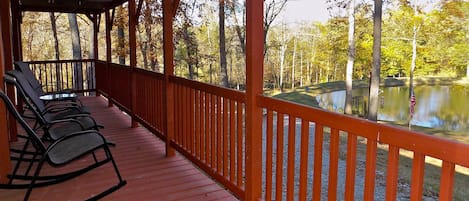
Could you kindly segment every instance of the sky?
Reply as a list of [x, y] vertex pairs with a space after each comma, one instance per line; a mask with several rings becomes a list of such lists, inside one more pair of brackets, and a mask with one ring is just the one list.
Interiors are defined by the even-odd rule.
[[298, 21], [313, 21], [326, 22], [329, 17], [325, 0], [289, 0], [283, 13], [279, 16], [278, 20], [279, 22], [284, 20], [288, 23]]

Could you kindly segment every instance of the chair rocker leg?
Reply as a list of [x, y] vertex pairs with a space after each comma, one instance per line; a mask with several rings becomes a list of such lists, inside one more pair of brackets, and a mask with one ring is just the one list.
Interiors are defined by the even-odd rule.
[[[14, 179], [21, 180], [36, 180], [36, 181], [33, 186], [33, 188], [35, 188], [47, 186], [63, 182], [71, 179], [81, 175], [91, 170], [101, 166], [109, 162], [109, 158], [104, 160], [93, 164], [81, 169], [71, 172], [63, 174], [57, 175], [38, 176], [16, 175]], [[22, 189], [29, 188], [30, 184], [14, 184], [6, 185], [0, 184], [0, 189]]]
[[8, 184], [12, 184], [13, 180], [13, 178], [17, 173], [21, 163], [23, 161], [24, 157], [27, 148], [29, 145], [30, 141], [27, 139], [24, 145], [22, 150], [19, 150], [20, 155], [16, 163], [12, 173], [12, 177], [9, 180]]
[[87, 199], [86, 201], [95, 201], [100, 199], [108, 195], [126, 185], [128, 183], [124, 180], [123, 180], [117, 166], [113, 157], [108, 146], [106, 144], [104, 148], [105, 150], [107, 158], [111, 161], [111, 162], [114, 168], [116, 174], [118, 178], [119, 182], [115, 185], [100, 193], [99, 194]]

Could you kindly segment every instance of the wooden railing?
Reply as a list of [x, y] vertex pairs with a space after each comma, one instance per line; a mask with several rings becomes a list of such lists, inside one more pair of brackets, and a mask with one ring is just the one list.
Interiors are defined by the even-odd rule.
[[138, 120], [154, 133], [159, 135], [159, 137], [163, 139], [165, 135], [164, 130], [164, 120], [165, 116], [163, 108], [163, 101], [164, 97], [163, 92], [163, 88], [164, 76], [161, 74], [148, 71], [140, 69], [135, 69], [134, 72], [136, 75], [137, 84], [136, 89], [137, 89], [136, 93], [137, 99], [136, 105], [136, 109], [135, 113]]
[[38, 79], [42, 85], [44, 91], [49, 92], [53, 92], [62, 90], [67, 89], [71, 89], [76, 92], [90, 92], [95, 90], [95, 75], [94, 60], [61, 60], [59, 61], [32, 61], [28, 62], [31, 69]]
[[[257, 135], [263, 135], [262, 151], [263, 157], [263, 200], [398, 200], [398, 184], [402, 181], [400, 175], [402, 170], [410, 172], [410, 193], [405, 199], [422, 200], [424, 185], [425, 160], [426, 156], [442, 160], [438, 197], [442, 200], [451, 200], [453, 196], [453, 185], [456, 165], [469, 167], [469, 145], [464, 144], [340, 114], [330, 112], [259, 95], [257, 107], [264, 108], [265, 114], [263, 119], [259, 119], [256, 123], [263, 124], [263, 132]], [[249, 179], [246, 174], [246, 144], [245, 121], [246, 93], [172, 76], [167, 80], [173, 85], [174, 99], [174, 107], [168, 110], [174, 113], [174, 134], [169, 144], [243, 200], [245, 196], [245, 184]], [[164, 90], [166, 85], [164, 75], [139, 69], [131, 69], [127, 67], [96, 62], [97, 90], [125, 109], [141, 123], [163, 139], [165, 139], [163, 105]], [[130, 82], [132, 74], [137, 78], [137, 105], [135, 111], [130, 111]], [[401, 154], [403, 151], [411, 153], [405, 160], [411, 160], [410, 165], [398, 166], [404, 160]]]
[[171, 82], [175, 84], [175, 132], [174, 145], [178, 151], [182, 153], [206, 172], [228, 188], [239, 197], [244, 198], [245, 171], [245, 134], [244, 130], [245, 120], [245, 102], [246, 97], [244, 93], [237, 91], [176, 77], [171, 77]]
[[132, 74], [132, 69], [128, 66], [111, 63], [107, 64], [101, 61], [97, 61], [96, 64], [97, 68], [96, 73], [97, 85], [98, 92], [105, 94], [113, 102], [117, 104], [126, 112], [131, 113], [131, 87], [130, 83]]
[[[396, 200], [398, 189], [399, 172], [400, 151], [405, 151], [413, 153], [409, 158], [411, 166], [400, 167], [407, 171], [411, 172], [410, 185], [410, 200], [422, 200], [424, 183], [425, 157], [429, 156], [441, 160], [442, 164], [439, 187], [439, 200], [453, 200], [453, 189], [455, 170], [455, 165], [469, 167], [469, 145], [428, 135], [339, 114], [329, 112], [263, 96], [259, 98], [262, 107], [266, 108], [264, 143], [264, 180], [265, 200]], [[384, 197], [378, 197], [375, 192], [377, 179], [385, 186], [383, 190]], [[376, 170], [379, 159], [384, 170]], [[358, 156], [363, 156], [363, 160], [357, 161]], [[387, 156], [382, 154], [387, 152]]]

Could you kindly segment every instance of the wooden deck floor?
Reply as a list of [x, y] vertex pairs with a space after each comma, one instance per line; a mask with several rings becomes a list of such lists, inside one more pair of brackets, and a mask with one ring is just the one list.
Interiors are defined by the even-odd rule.
[[[234, 196], [220, 186], [195, 167], [187, 160], [178, 154], [174, 157], [165, 158], [165, 144], [145, 129], [141, 127], [135, 128], [130, 128], [130, 118], [115, 107], [108, 108], [105, 99], [98, 97], [84, 97], [83, 101], [91, 110], [93, 115], [99, 123], [105, 126], [101, 131], [108, 139], [117, 144], [111, 150], [123, 177], [127, 181], [127, 185], [106, 197], [102, 200], [130, 200], [134, 201], [145, 200], [237, 200]], [[117, 181], [111, 164], [107, 164], [80, 176], [65, 182], [47, 187], [37, 188], [33, 190], [30, 200], [58, 201], [69, 200], [83, 200], [115, 184]], [[0, 190], [0, 200], [5, 201], [22, 200], [26, 190]], [[46, 166], [44, 172], [55, 171], [52, 167]], [[75, 163], [82, 163], [86, 160], [91, 160], [91, 158], [86, 158]]]

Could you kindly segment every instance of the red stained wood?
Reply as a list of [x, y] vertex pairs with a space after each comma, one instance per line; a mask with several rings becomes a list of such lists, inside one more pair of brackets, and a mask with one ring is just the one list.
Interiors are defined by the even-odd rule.
[[262, 107], [259, 106], [257, 97], [263, 94], [263, 78], [264, 46], [263, 42], [264, 38], [263, 30], [264, 19], [263, 15], [264, 11], [264, 1], [246, 1], [246, 86], [246, 115], [245, 126], [246, 130], [245, 134], [246, 162], [245, 168], [246, 176], [246, 200], [252, 201], [261, 199], [262, 193], [262, 146], [260, 146], [262, 143]]
[[356, 157], [357, 139], [356, 135], [350, 133], [348, 134], [347, 149], [347, 155], [346, 174], [345, 195], [345, 200], [348, 200], [353, 201], [354, 199], [355, 187], [355, 183], [356, 161]]
[[389, 147], [388, 158], [388, 167], [387, 171], [386, 190], [386, 201], [392, 201], [396, 200], [397, 196], [398, 184], [398, 175], [399, 155], [399, 148], [392, 146]]
[[[9, 139], [7, 127], [8, 126], [7, 124], [6, 109], [4, 104], [0, 104], [0, 163], [3, 164], [8, 164], [10, 163], [9, 150], [9, 144], [8, 146]], [[3, 77], [5, 70], [3, 52], [3, 47], [4, 49], [2, 37], [0, 34], [0, 89], [4, 90], [4, 84]], [[6, 176], [9, 171], [10, 171], [9, 167], [4, 165], [0, 165], [0, 183], [5, 183], [7, 180]], [[4, 32], [2, 30], [2, 26], [0, 26], [0, 32]], [[7, 3], [3, 1], [2, 1], [1, 3]]]
[[307, 177], [308, 159], [308, 155], [309, 135], [309, 122], [303, 120], [301, 124], [301, 151], [300, 158], [301, 156], [300, 163], [301, 161], [300, 168], [300, 183], [299, 196], [299, 200], [307, 201]]
[[295, 130], [296, 122], [296, 118], [293, 116], [289, 116], [288, 135], [288, 156], [287, 161], [288, 159], [287, 170], [287, 200], [294, 200], [294, 194], [295, 166], [295, 146], [296, 128]]
[[[108, 139], [117, 144], [111, 150], [123, 177], [127, 180], [128, 184], [102, 200], [221, 200], [237, 200], [235, 197], [221, 187], [217, 183], [210, 179], [181, 155], [177, 154], [173, 157], [165, 157], [165, 144], [152, 134], [142, 127], [129, 128], [127, 122], [131, 119], [115, 107], [109, 109], [105, 100], [99, 97], [87, 97], [82, 100], [91, 110], [93, 115], [99, 123], [105, 126], [101, 131]], [[31, 200], [45, 200], [49, 201], [60, 200], [83, 200], [105, 188], [112, 185], [117, 181], [112, 170], [112, 166], [108, 164], [78, 177], [78, 178], [58, 184], [33, 190]], [[5, 201], [22, 200], [25, 190], [0, 190], [0, 200]], [[65, 167], [64, 171], [90, 161], [91, 156]], [[43, 172], [50, 172], [56, 170], [46, 165]]]
[[410, 200], [413, 201], [422, 200], [423, 194], [423, 182], [424, 176], [425, 160], [425, 156], [422, 154], [418, 153], [414, 153], [412, 166], [412, 170], [411, 191], [411, 195]]
[[278, 200], [282, 200], [283, 188], [282, 184], [283, 184], [283, 160], [284, 140], [284, 115], [281, 113], [277, 113], [277, 138], [276, 159], [276, 188], [275, 199]]
[[455, 173], [455, 164], [453, 163], [448, 162], [444, 161], [442, 167], [440, 186], [440, 195], [439, 199], [442, 200], [452, 200], [453, 198], [454, 175]]
[[314, 201], [318, 201], [321, 199], [321, 195], [322, 173], [322, 165], [323, 143], [323, 136], [324, 130], [323, 126], [317, 123], [315, 125], [315, 131], [314, 152], [314, 167], [313, 188], [313, 199]]
[[339, 149], [339, 131], [336, 129], [331, 128], [330, 141], [330, 150], [329, 154], [330, 154], [329, 168], [328, 193], [328, 200], [333, 200], [331, 201], [337, 200], [337, 193], [338, 171]]

